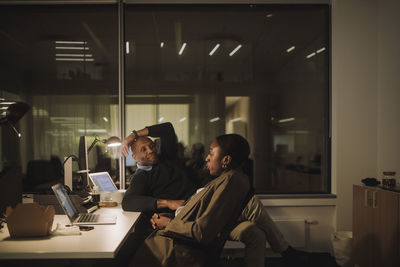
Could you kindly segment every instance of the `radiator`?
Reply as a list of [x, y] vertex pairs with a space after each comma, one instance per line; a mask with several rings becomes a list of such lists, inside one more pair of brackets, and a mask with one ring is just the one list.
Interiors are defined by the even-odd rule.
[[[280, 219], [278, 220], [273, 220], [279, 229], [282, 233], [284, 237], [291, 246], [297, 248], [305, 248], [306, 232], [306, 228], [305, 219], [290, 219], [284, 220]], [[231, 241], [227, 241], [225, 245], [224, 249], [237, 249], [244, 248], [244, 244], [240, 242]], [[266, 248], [270, 248], [270, 247], [267, 241]]]

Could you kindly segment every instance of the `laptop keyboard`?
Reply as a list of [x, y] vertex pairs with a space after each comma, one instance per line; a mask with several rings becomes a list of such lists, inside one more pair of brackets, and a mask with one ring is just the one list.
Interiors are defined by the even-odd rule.
[[83, 214], [85, 215], [81, 215], [77, 221], [78, 222], [97, 222], [99, 217], [99, 215], [97, 214]]

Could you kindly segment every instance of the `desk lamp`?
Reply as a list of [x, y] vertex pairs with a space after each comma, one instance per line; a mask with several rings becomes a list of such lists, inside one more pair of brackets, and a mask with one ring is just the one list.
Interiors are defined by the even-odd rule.
[[96, 136], [94, 141], [92, 143], [87, 150], [87, 154], [88, 153], [92, 150], [96, 143], [100, 142], [107, 145], [107, 147], [117, 147], [121, 145], [121, 142], [119, 138], [115, 136], [113, 136], [107, 139], [100, 139]]
[[88, 164], [88, 155], [89, 153], [98, 142], [100, 142], [107, 145], [107, 147], [116, 147], [121, 145], [121, 142], [119, 138], [115, 136], [113, 136], [107, 139], [100, 139], [100, 138], [96, 136], [94, 140], [88, 148], [87, 147], [87, 136], [81, 136], [79, 146], [79, 165], [80, 169], [77, 173], [83, 174], [85, 176], [83, 180], [86, 180], [86, 184], [89, 185], [89, 179], [88, 174], [90, 170], [89, 171]]
[[12, 128], [18, 136], [19, 138], [21, 137], [21, 133], [17, 131], [15, 127], [16, 123], [21, 119], [30, 108], [26, 103], [20, 102], [6, 102], [4, 98], [0, 98], [0, 125], [8, 125], [12, 127]]

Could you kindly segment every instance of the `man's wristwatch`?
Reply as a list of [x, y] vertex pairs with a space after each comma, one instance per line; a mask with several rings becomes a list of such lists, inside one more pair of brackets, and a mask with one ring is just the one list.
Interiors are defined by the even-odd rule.
[[137, 131], [133, 130], [132, 129], [131, 134], [134, 134], [135, 138], [134, 138], [135, 140], [138, 136]]

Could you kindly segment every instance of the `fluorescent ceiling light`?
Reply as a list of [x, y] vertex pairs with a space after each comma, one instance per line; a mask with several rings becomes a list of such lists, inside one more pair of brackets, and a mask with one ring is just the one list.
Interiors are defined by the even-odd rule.
[[108, 122], [108, 119], [105, 117], [102, 118], [105, 120], [103, 121]]
[[164, 46], [164, 42], [161, 42], [160, 45], [161, 48], [165, 47]]
[[295, 48], [295, 46], [292, 46], [286, 50], [287, 52], [288, 53], [294, 50]]
[[83, 61], [81, 62], [86, 61], [94, 61], [94, 59], [92, 58], [56, 58], [56, 61]]
[[306, 58], [310, 58], [316, 55], [316, 53], [314, 52], [308, 55], [307, 56]]
[[289, 118], [278, 120], [279, 123], [283, 123], [293, 121], [296, 119], [292, 117], [293, 118]]
[[161, 122], [164, 120], [164, 117], [160, 117], [158, 121]]
[[274, 14], [270, 13], [265, 16], [268, 18], [269, 18], [273, 16], [273, 15]]
[[219, 117], [215, 117], [215, 118], [210, 119], [210, 122], [214, 122], [220, 120], [220, 118]]
[[217, 44], [211, 51], [209, 54], [211, 57], [213, 55], [220, 46], [220, 44]]
[[71, 50], [89, 50], [89, 47], [62, 47], [56, 46], [55, 49]]
[[242, 46], [240, 43], [229, 55], [229, 56], [233, 56]]
[[0, 105], [11, 105], [17, 103], [15, 102], [0, 102]]
[[92, 57], [92, 54], [56, 54], [56, 57]]
[[241, 120], [240, 116], [239, 118], [235, 118], [230, 120], [232, 122], [241, 121]]
[[88, 42], [84, 41], [55, 41], [56, 44], [85, 44]]
[[184, 42], [179, 52], [179, 55], [183, 55], [182, 54], [186, 46], [186, 42], [185, 44]]
[[87, 130], [83, 129], [78, 129], [78, 132], [83, 133], [107, 133], [106, 129], [85, 129]]
[[320, 53], [324, 51], [325, 49], [325, 47], [324, 47], [320, 48], [320, 49], [316, 51], [316, 53]]
[[130, 52], [129, 41], [127, 41], [126, 44], [126, 54], [129, 54]]
[[186, 120], [186, 117], [182, 117], [179, 121], [180, 122], [182, 122]]

